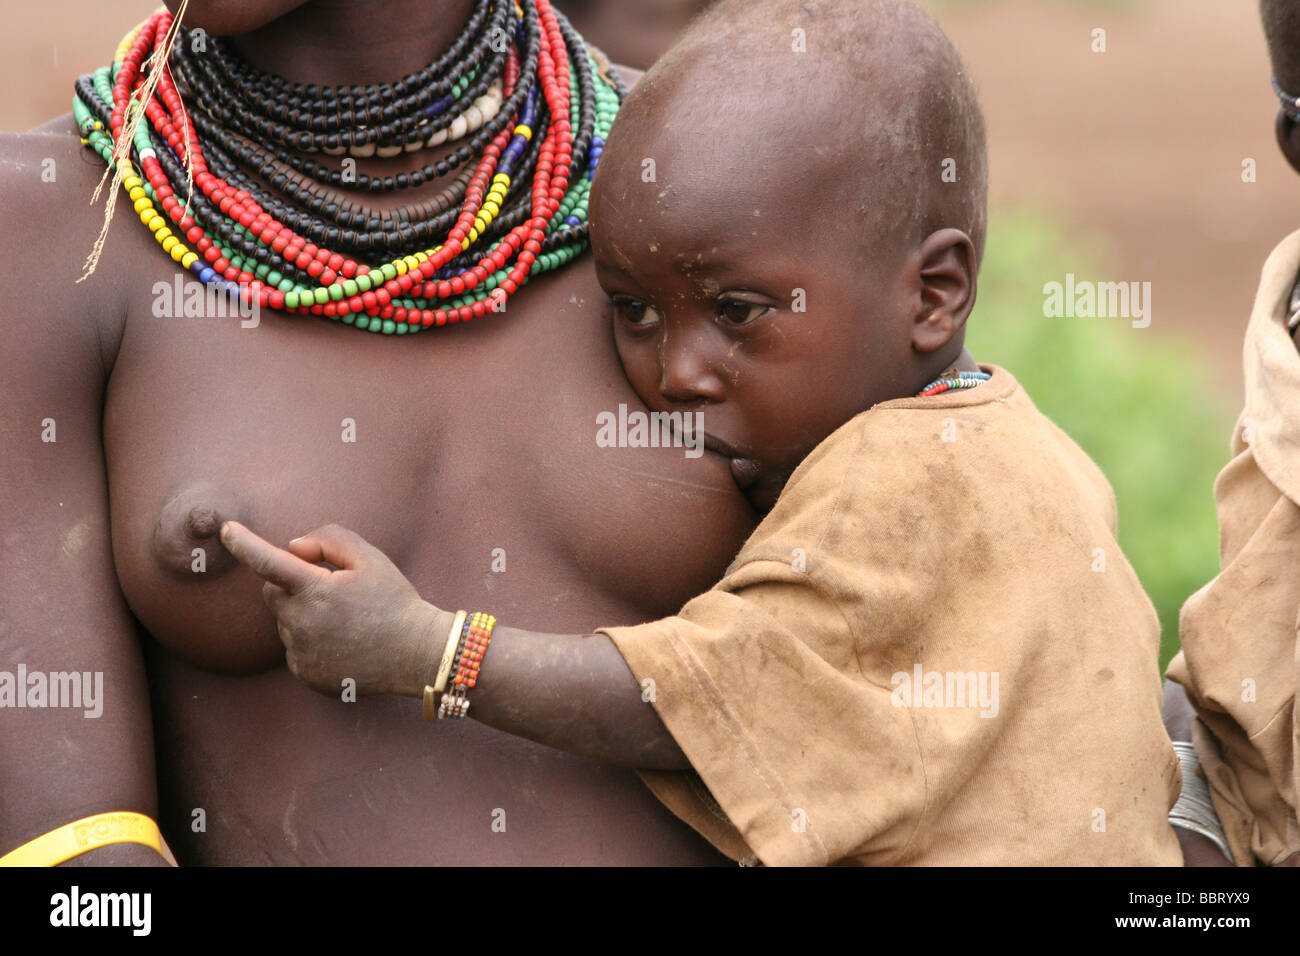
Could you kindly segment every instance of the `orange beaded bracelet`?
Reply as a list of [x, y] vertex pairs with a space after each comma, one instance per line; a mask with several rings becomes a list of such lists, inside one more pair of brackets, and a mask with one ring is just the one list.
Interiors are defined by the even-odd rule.
[[475, 686], [496, 620], [494, 616], [485, 612], [474, 612], [465, 621], [460, 643], [452, 669], [451, 686], [441, 699], [438, 710], [438, 718], [464, 719], [468, 712], [469, 704], [467, 697], [468, 690]]

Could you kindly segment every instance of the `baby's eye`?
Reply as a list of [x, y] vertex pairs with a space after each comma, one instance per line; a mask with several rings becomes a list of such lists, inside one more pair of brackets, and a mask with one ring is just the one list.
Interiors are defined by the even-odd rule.
[[630, 325], [641, 326], [647, 325], [657, 320], [658, 314], [643, 301], [627, 297], [617, 297], [612, 299], [612, 303], [616, 312]]
[[726, 324], [739, 326], [749, 324], [770, 311], [769, 307], [739, 300], [729, 299], [719, 303], [718, 314]]

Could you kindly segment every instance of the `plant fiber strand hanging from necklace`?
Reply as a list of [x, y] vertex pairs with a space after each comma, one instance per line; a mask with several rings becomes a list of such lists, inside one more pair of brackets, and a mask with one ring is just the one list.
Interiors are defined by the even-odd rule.
[[[141, 220], [171, 258], [209, 285], [261, 307], [328, 317], [373, 332], [404, 334], [497, 312], [530, 276], [565, 265], [587, 247], [586, 196], [610, 125], [626, 90], [602, 70], [576, 31], [544, 0], [480, 0], [462, 35], [435, 64], [396, 83], [364, 87], [306, 87], [253, 70], [215, 41], [211, 62], [202, 63], [183, 29], [168, 70], [161, 70], [133, 141], [122, 184]], [[146, 81], [150, 52], [160, 50], [172, 18], [162, 10], [124, 38], [110, 67], [78, 79], [74, 110], [85, 142], [111, 165], [113, 144], [127, 122], [127, 102]], [[431, 200], [383, 213], [363, 206], [357, 197], [333, 192], [343, 177], [312, 157], [347, 152], [394, 156], [468, 136], [470, 140], [442, 161], [400, 175], [357, 180], [372, 195], [405, 189], [458, 172], [456, 181]], [[232, 131], [210, 99], [220, 78], [259, 103], [239, 102], [245, 116]], [[190, 97], [188, 117], [173, 72]], [[512, 42], [501, 44], [503, 16]]]

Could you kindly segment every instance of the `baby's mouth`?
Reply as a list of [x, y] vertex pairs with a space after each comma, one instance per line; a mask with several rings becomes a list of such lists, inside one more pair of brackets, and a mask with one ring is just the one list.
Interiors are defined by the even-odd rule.
[[764, 514], [773, 507], [785, 483], [785, 476], [773, 473], [758, 459], [732, 445], [706, 433], [704, 440], [704, 447], [729, 459], [731, 473], [738, 488], [742, 491], [755, 509]]
[[749, 460], [749, 456], [737, 447], [708, 433], [703, 433], [703, 444], [705, 448], [730, 459], [737, 460]]
[[739, 457], [732, 457], [730, 461], [731, 472], [736, 483], [742, 491], [746, 491], [759, 480], [762, 470], [762, 466], [756, 459]]
[[789, 475], [764, 467], [761, 462], [751, 459], [733, 459], [731, 463], [732, 474], [739, 488], [760, 515], [765, 515], [773, 508], [781, 494], [788, 479]]
[[712, 435], [705, 433], [703, 437], [703, 444], [706, 449], [729, 459], [733, 477], [742, 490], [757, 479], [760, 469], [759, 461], [735, 446]]

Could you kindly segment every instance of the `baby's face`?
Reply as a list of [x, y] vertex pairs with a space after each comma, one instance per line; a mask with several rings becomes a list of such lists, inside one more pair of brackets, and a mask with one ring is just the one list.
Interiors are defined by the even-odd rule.
[[[591, 199], [592, 244], [599, 281], [611, 300], [616, 345], [629, 382], [651, 411], [701, 412], [706, 450], [729, 457], [735, 480], [761, 512], [771, 507], [790, 473], [811, 450], [840, 425], [878, 401], [906, 394], [916, 373], [909, 312], [917, 291], [909, 286], [903, 243], [873, 245], [860, 237], [877, 229], [870, 217], [837, 207], [836, 193], [784, 163], [779, 138], [717, 135], [683, 141], [660, 123], [622, 124], [602, 159]], [[654, 159], [654, 181], [647, 181], [648, 159]]]

